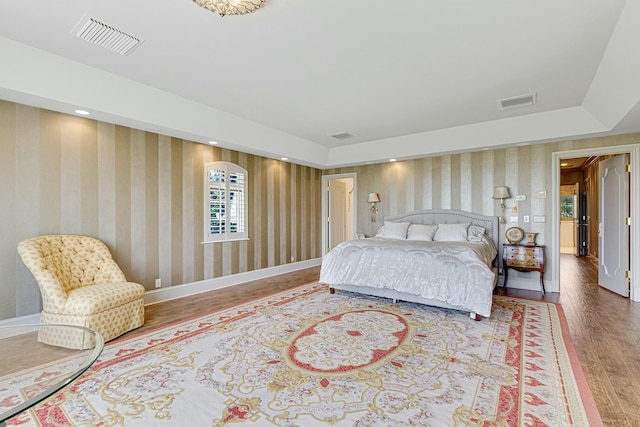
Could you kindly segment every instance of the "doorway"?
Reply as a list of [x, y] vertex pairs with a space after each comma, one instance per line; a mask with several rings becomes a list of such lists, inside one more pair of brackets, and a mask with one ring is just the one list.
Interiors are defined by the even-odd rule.
[[325, 220], [322, 221], [322, 254], [325, 254], [338, 244], [346, 240], [352, 240], [356, 238], [356, 224], [357, 212], [355, 200], [357, 200], [356, 183], [356, 173], [347, 174], [327, 175], [322, 177], [323, 192], [322, 201], [322, 210]]
[[[625, 273], [629, 270], [629, 228], [624, 221], [629, 217], [628, 154], [618, 154], [566, 159], [561, 161], [560, 212], [560, 253], [588, 257], [598, 266], [597, 282], [604, 288], [628, 298], [628, 280]], [[563, 262], [567, 257], [561, 257], [561, 270]]]
[[[589, 176], [567, 179], [563, 171], [567, 164], [578, 163], [578, 170], [583, 170], [585, 162], [597, 162], [598, 158], [611, 157], [626, 153], [631, 169], [630, 177], [628, 183], [631, 189], [640, 188], [639, 184], [638, 163], [640, 155], [639, 144], [625, 146], [603, 147], [554, 153], [552, 155], [552, 239], [551, 246], [555, 249], [551, 260], [552, 278], [551, 287], [557, 286], [555, 292], [561, 292], [561, 284], [559, 280], [561, 253], [573, 252], [572, 256], [587, 256], [595, 260], [599, 259], [598, 246], [602, 245], [599, 239], [601, 229], [598, 220], [598, 208], [602, 204], [594, 194], [594, 190], [599, 183], [598, 167], [592, 167]], [[637, 257], [640, 238], [639, 227], [629, 227], [630, 242], [627, 246], [631, 255], [628, 264], [631, 271], [640, 267]], [[632, 300], [636, 301], [640, 298], [639, 281], [631, 277], [630, 295]], [[640, 202], [637, 197], [631, 197], [630, 211], [632, 216], [640, 212]], [[575, 244], [571, 246], [569, 236], [573, 237]], [[563, 217], [575, 216], [576, 218], [568, 218], [563, 222]], [[634, 192], [626, 190], [628, 196]], [[576, 182], [580, 182], [580, 186], [575, 186]], [[571, 207], [576, 210], [571, 212]]]
[[[569, 184], [561, 185], [560, 190], [560, 254], [571, 254], [579, 256], [580, 254], [578, 249], [584, 244], [586, 247], [586, 242], [581, 241], [578, 231], [578, 217], [586, 216], [584, 212], [580, 212], [578, 201], [580, 194], [580, 190], [581, 182], [578, 181], [573, 184]], [[564, 182], [564, 173], [562, 173], [561, 181]], [[568, 162], [572, 162], [576, 159], [569, 159]]]

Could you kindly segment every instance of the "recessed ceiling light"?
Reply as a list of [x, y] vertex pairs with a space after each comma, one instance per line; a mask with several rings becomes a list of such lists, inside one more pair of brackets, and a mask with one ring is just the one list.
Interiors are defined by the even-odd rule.
[[91, 114], [88, 111], [79, 109], [74, 111], [76, 112], [74, 113], [80, 114], [78, 115], [82, 115], [86, 116]]
[[211, 145], [218, 145], [218, 142], [214, 141], [209, 141], [208, 144]]
[[289, 159], [287, 157], [283, 157], [279, 160], [283, 161], [287, 161]]
[[396, 162], [397, 159], [393, 158], [389, 159], [390, 162]]

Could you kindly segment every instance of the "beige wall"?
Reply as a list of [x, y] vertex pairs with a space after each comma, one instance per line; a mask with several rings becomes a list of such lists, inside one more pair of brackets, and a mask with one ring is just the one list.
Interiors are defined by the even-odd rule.
[[[358, 232], [369, 236], [374, 235], [381, 225], [384, 217], [418, 209], [460, 209], [488, 215], [500, 215], [499, 202], [491, 198], [495, 186], [508, 186], [512, 196], [523, 193], [528, 199], [524, 202], [518, 202], [518, 214], [513, 214], [506, 210], [507, 223], [500, 226], [501, 236], [504, 243], [504, 230], [512, 226], [518, 226], [529, 232], [538, 232], [537, 243], [549, 245], [551, 241], [551, 159], [554, 152], [636, 143], [640, 142], [640, 133], [617, 136], [587, 139], [425, 158], [391, 163], [324, 170], [323, 174], [357, 173]], [[376, 222], [372, 224], [366, 199], [368, 192], [378, 192], [381, 200]], [[546, 224], [523, 223], [523, 215], [546, 215]], [[509, 275], [536, 282], [535, 273], [518, 273], [514, 271]], [[535, 199], [534, 192], [547, 190], [547, 199]], [[511, 215], [519, 215], [519, 224], [508, 223]], [[552, 247], [546, 246], [547, 259], [551, 259]], [[506, 205], [515, 205], [514, 199], [508, 199]], [[551, 272], [548, 268], [544, 277], [551, 278]]]
[[[297, 261], [320, 257], [320, 196], [321, 174], [319, 170], [115, 125], [8, 102], [0, 102], [0, 320], [40, 312], [40, 298], [37, 286], [16, 253], [16, 245], [20, 240], [36, 235], [52, 233], [84, 234], [98, 237], [108, 245], [129, 280], [141, 283], [148, 289], [153, 289], [155, 278], [161, 277], [164, 286], [176, 285], [289, 263], [293, 257]], [[203, 164], [217, 160], [231, 161], [247, 169], [249, 174], [249, 241], [203, 245]]]
[[[373, 235], [381, 225], [383, 217], [417, 209], [436, 208], [453, 208], [493, 215], [499, 215], [499, 204], [490, 197], [496, 185], [508, 185], [512, 195], [527, 194], [527, 202], [519, 202], [519, 216], [547, 215], [546, 224], [517, 224], [527, 231], [539, 232], [538, 243], [550, 243], [551, 199], [533, 199], [533, 192], [545, 190], [551, 195], [551, 153], [558, 151], [635, 143], [640, 142], [640, 134], [605, 137], [418, 159], [407, 161], [323, 171], [128, 128], [12, 103], [0, 101], [0, 303], [0, 319], [36, 313], [40, 310], [38, 287], [16, 254], [16, 243], [25, 238], [46, 233], [75, 233], [95, 236], [106, 242], [129, 279], [151, 289], [155, 278], [162, 278], [163, 286], [175, 285], [288, 263], [293, 256], [298, 261], [320, 257], [320, 174], [357, 173], [358, 233]], [[203, 245], [203, 164], [215, 160], [228, 160], [246, 168], [250, 175], [250, 241]], [[366, 199], [368, 192], [379, 192], [381, 200], [377, 223], [371, 223]], [[501, 234], [513, 223], [501, 226]], [[533, 278], [527, 273], [519, 273], [524, 278]]]

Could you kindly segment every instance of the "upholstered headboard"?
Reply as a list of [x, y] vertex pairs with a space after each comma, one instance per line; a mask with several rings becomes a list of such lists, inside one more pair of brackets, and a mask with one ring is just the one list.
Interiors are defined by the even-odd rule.
[[398, 215], [385, 217], [385, 221], [400, 222], [408, 222], [418, 224], [438, 224], [461, 223], [468, 223], [484, 227], [488, 236], [492, 239], [496, 247], [499, 248], [499, 219], [495, 216], [489, 216], [458, 210], [454, 210], [442, 209], [440, 210], [419, 210]]

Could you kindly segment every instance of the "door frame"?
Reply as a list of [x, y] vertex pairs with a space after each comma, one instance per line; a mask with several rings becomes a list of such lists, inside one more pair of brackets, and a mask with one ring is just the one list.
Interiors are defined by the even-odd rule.
[[322, 249], [321, 253], [323, 257], [327, 252], [327, 243], [328, 223], [326, 219], [326, 215], [328, 207], [327, 187], [330, 180], [335, 179], [353, 178], [353, 213], [354, 231], [357, 231], [357, 175], [354, 171], [354, 173], [349, 173], [325, 175], [322, 176], [322, 196], [321, 201], [322, 235], [322, 243], [321, 241]]
[[562, 159], [591, 156], [592, 155], [610, 155], [629, 153], [631, 169], [630, 176], [630, 213], [632, 220], [632, 224], [630, 232], [630, 264], [631, 276], [630, 299], [634, 301], [640, 301], [640, 197], [632, 196], [640, 190], [640, 143], [626, 145], [597, 147], [564, 151], [553, 152], [551, 168], [552, 175], [551, 188], [551, 246], [553, 250], [551, 260], [552, 279], [549, 288], [550, 292], [561, 292], [559, 276], [560, 258], [560, 237], [559, 233], [560, 223], [560, 164]]

